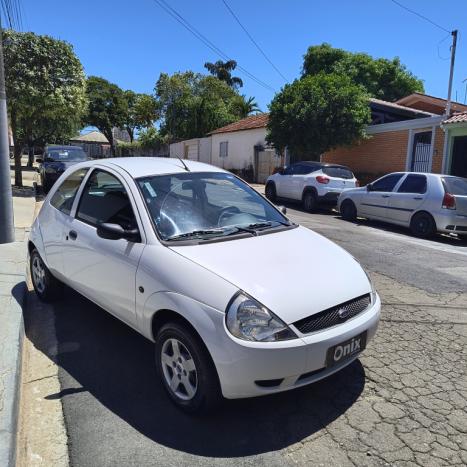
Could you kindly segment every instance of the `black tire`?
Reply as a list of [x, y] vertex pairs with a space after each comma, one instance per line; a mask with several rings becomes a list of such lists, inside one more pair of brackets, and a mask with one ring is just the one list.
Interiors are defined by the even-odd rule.
[[63, 288], [63, 284], [52, 275], [43, 261], [37, 250], [35, 248], [30, 255], [30, 276], [35, 291], [40, 300], [46, 302], [53, 302], [60, 298]]
[[[208, 351], [197, 335], [187, 326], [182, 323], [174, 322], [169, 322], [162, 327], [157, 334], [156, 341], [156, 366], [157, 372], [170, 399], [176, 406], [189, 413], [210, 413], [221, 403], [222, 399], [218, 375]], [[169, 365], [169, 360], [162, 362], [164, 351], [165, 357], [171, 359], [175, 357], [169, 355], [173, 340], [178, 341], [179, 355], [181, 356], [180, 365], [174, 368], [173, 363]], [[171, 389], [169, 379], [175, 380], [175, 389]], [[195, 384], [194, 395], [190, 396], [190, 391], [185, 388], [191, 386], [192, 391]], [[194, 365], [194, 370], [189, 369]]]
[[419, 212], [414, 215], [411, 220], [410, 225], [410, 229], [413, 234], [414, 235], [420, 238], [429, 238], [433, 236], [436, 232], [436, 224], [433, 218], [429, 213], [425, 212]]
[[265, 190], [265, 194], [266, 198], [272, 202], [275, 202], [277, 198], [275, 185], [271, 182], [269, 182], [266, 186]]
[[315, 192], [311, 190], [309, 190], [304, 193], [302, 202], [304, 210], [308, 212], [313, 212], [317, 209], [318, 203], [318, 201], [317, 196]]
[[44, 193], [47, 194], [50, 190], [52, 186], [48, 180], [44, 177], [42, 179], [42, 188]]
[[340, 212], [343, 219], [347, 221], [354, 222], [356, 221], [357, 217], [357, 210], [355, 205], [353, 201], [348, 199], [344, 200], [340, 207]]

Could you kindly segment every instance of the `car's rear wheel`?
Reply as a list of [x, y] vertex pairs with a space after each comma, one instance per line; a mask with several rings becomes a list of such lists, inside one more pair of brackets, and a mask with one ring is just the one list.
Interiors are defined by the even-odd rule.
[[266, 198], [272, 202], [275, 202], [277, 197], [276, 193], [276, 189], [274, 183], [270, 182], [266, 185], [265, 192]]
[[179, 407], [187, 412], [194, 413], [210, 412], [219, 405], [222, 399], [218, 377], [214, 365], [208, 352], [204, 345], [190, 328], [182, 323], [171, 322], [164, 325], [157, 334], [156, 343], [156, 368], [163, 385], [171, 400]]
[[345, 200], [344, 200], [340, 207], [340, 211], [341, 215], [344, 220], [354, 222], [357, 218], [357, 210], [355, 205], [353, 201], [349, 199]]
[[416, 236], [422, 238], [428, 238], [433, 236], [436, 232], [436, 226], [435, 222], [433, 218], [429, 213], [425, 212], [419, 212], [414, 215], [411, 220], [410, 225], [411, 232]]
[[311, 190], [304, 193], [303, 198], [303, 206], [304, 210], [308, 212], [312, 212], [316, 210], [318, 203], [317, 197], [315, 193]]
[[30, 255], [30, 274], [34, 290], [40, 299], [45, 302], [50, 302], [54, 301], [60, 297], [63, 287], [62, 283], [55, 278], [50, 272], [36, 249], [34, 249]]

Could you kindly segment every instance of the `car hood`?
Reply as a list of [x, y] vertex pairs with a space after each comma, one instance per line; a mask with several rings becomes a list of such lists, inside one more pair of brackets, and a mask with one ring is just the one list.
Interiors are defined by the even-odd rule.
[[211, 271], [233, 284], [266, 306], [288, 324], [359, 296], [370, 292], [371, 288], [368, 278], [358, 262], [348, 253], [337, 245], [318, 234], [303, 227], [258, 236], [220, 242], [170, 247], [175, 252]]

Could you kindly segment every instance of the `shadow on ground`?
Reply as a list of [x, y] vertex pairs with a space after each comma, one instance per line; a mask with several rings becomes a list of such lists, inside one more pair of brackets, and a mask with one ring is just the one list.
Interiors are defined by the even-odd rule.
[[[65, 298], [55, 306], [56, 331], [59, 344], [57, 361], [60, 367], [62, 390], [57, 394], [49, 394], [48, 399], [63, 398], [67, 423], [79, 423], [81, 430], [91, 437], [94, 422], [105, 420], [110, 430], [122, 420], [151, 440], [173, 449], [196, 455], [214, 457], [241, 457], [273, 451], [287, 447], [306, 438], [324, 427], [344, 413], [362, 393], [365, 380], [364, 369], [358, 360], [337, 374], [313, 385], [283, 394], [247, 400], [227, 401], [218, 412], [207, 417], [197, 418], [183, 414], [170, 403], [156, 377], [153, 362], [153, 344], [101, 309], [71, 290], [66, 288]], [[71, 443], [79, 444], [79, 440], [71, 439]], [[51, 349], [40, 349], [46, 353]], [[35, 332], [29, 337], [34, 340]], [[99, 430], [106, 429], [101, 424]]]

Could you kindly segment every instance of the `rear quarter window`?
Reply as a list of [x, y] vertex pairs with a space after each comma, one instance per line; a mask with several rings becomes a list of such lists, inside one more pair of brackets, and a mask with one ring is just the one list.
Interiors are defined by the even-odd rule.
[[354, 178], [354, 174], [348, 168], [344, 167], [334, 167], [330, 166], [332, 167], [323, 167], [322, 170], [323, 173], [331, 177], [334, 177], [346, 179], [350, 179]]
[[467, 196], [467, 178], [453, 177], [446, 177], [442, 179], [447, 192], [454, 195]]

